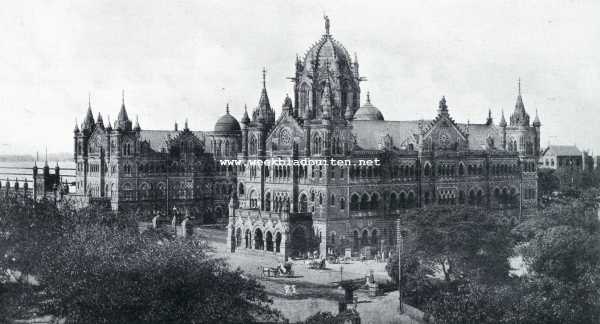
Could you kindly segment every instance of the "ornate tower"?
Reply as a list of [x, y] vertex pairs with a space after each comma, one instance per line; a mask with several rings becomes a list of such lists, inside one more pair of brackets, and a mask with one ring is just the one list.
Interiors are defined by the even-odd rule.
[[330, 95], [330, 102], [333, 107], [339, 107], [338, 115], [342, 117], [350, 116], [350, 113], [346, 113], [346, 109], [351, 109], [353, 114], [360, 106], [360, 88], [359, 84], [362, 79], [359, 75], [357, 62], [352, 62], [350, 55], [343, 45], [333, 38], [330, 32], [330, 25], [329, 18], [325, 15], [325, 33], [308, 51], [303, 60], [296, 58], [296, 72], [293, 79], [295, 83], [294, 90], [294, 96], [296, 100], [294, 112], [296, 117], [304, 119], [322, 118], [323, 108], [323, 102], [322, 97], [326, 87], [329, 87]]

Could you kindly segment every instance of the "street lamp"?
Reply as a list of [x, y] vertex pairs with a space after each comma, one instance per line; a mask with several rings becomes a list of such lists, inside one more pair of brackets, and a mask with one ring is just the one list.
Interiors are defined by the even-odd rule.
[[398, 281], [399, 303], [399, 314], [404, 314], [403, 300], [401, 283], [402, 281], [402, 276], [401, 263], [403, 248], [403, 240], [401, 230], [401, 226], [400, 219], [397, 219], [396, 227], [397, 233], [397, 237], [398, 259]]

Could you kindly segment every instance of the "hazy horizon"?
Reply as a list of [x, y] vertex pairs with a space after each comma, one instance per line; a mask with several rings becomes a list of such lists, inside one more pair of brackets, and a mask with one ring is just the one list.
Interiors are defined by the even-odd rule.
[[0, 154], [34, 154], [38, 152], [71, 152], [75, 118], [81, 123], [87, 109], [89, 92], [95, 118], [100, 111], [106, 124], [108, 116], [114, 121], [120, 106], [122, 88], [130, 119], [138, 115], [142, 129], [171, 129], [176, 120], [182, 123], [187, 117], [192, 130], [211, 130], [229, 102], [233, 116], [241, 117], [245, 103], [250, 111], [257, 105], [261, 86], [261, 68], [267, 68], [267, 87], [271, 103], [279, 115], [285, 94], [293, 94], [292, 84], [286, 77], [293, 76], [296, 54], [303, 55], [323, 34], [323, 13], [331, 18], [331, 34], [352, 53], [357, 52], [361, 75], [369, 80], [361, 84], [363, 103], [366, 91], [370, 91], [372, 103], [381, 110], [386, 120], [429, 119], [434, 118], [439, 98], [446, 95], [450, 113], [457, 122], [483, 123], [490, 108], [497, 124], [502, 109], [507, 119], [513, 110], [517, 93], [517, 79], [521, 78], [525, 106], [533, 121], [537, 108], [542, 124], [542, 144], [571, 144], [600, 153], [599, 133], [600, 115], [596, 113], [600, 99], [600, 21], [595, 17], [600, 10], [600, 2], [586, 1], [470, 1], [368, 2], [269, 1], [248, 3], [243, 1], [170, 2], [133, 0], [129, 1], [26, 1], [5, 4], [0, 15], [0, 100], [3, 124], [0, 128]]

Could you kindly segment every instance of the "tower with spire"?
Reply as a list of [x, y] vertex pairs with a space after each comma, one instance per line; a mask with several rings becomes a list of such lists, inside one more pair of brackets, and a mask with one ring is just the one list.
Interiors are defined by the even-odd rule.
[[[329, 17], [324, 15], [325, 32], [319, 40], [308, 50], [303, 59], [296, 58], [296, 69], [295, 74], [291, 79], [294, 83], [294, 95], [295, 101], [294, 112], [295, 116], [301, 119], [320, 119], [323, 111], [323, 94], [327, 86], [331, 97], [327, 103], [339, 111], [338, 115], [343, 118], [354, 114], [360, 105], [360, 87], [359, 83], [365, 79], [359, 75], [357, 58], [353, 61], [351, 55], [342, 44], [333, 37], [330, 30], [331, 26]], [[351, 113], [346, 113], [346, 109], [351, 109]]]

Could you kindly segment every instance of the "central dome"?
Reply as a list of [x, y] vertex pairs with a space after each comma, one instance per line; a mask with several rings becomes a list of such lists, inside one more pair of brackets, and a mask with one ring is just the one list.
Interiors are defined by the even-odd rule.
[[304, 62], [307, 64], [311, 64], [319, 66], [324, 66], [326, 62], [334, 63], [335, 62], [342, 62], [348, 65], [351, 63], [349, 53], [341, 43], [336, 40], [329, 34], [325, 34], [317, 43], [313, 44], [306, 54]]

